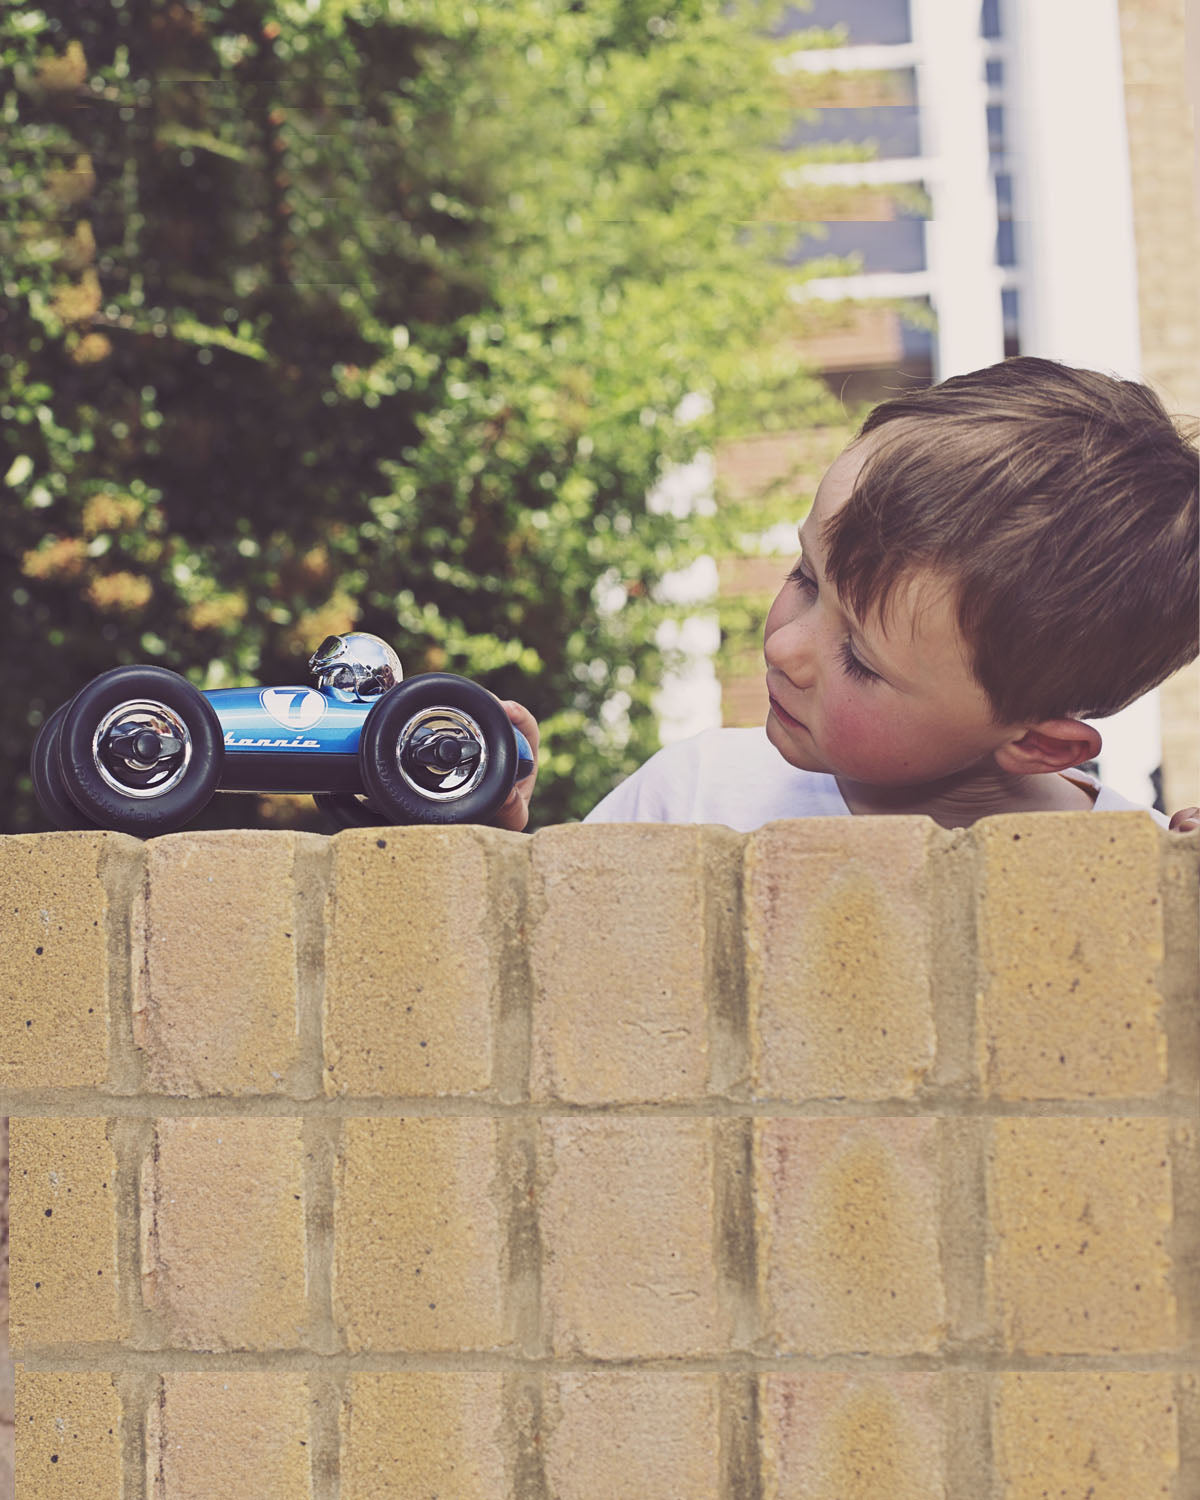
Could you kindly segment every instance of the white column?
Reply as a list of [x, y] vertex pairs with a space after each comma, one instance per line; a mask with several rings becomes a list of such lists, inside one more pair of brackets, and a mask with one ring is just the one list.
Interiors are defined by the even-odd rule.
[[1141, 371], [1135, 245], [1117, 0], [1010, 0], [1004, 13], [1011, 21], [1009, 97], [1014, 101], [1014, 172], [1017, 211], [1023, 226], [1018, 251], [1023, 270], [1021, 351], [1138, 379]]
[[1104, 740], [1099, 760], [1100, 778], [1110, 787], [1139, 805], [1150, 806], [1155, 798], [1150, 774], [1162, 763], [1159, 692], [1155, 689], [1109, 719], [1092, 721]]
[[936, 378], [941, 380], [1003, 359], [1003, 330], [1000, 271], [995, 262], [996, 207], [988, 154], [984, 44], [979, 32], [980, 6], [972, 0], [911, 0], [911, 25], [918, 55], [917, 82], [923, 157], [932, 158], [929, 183], [933, 216], [926, 226], [926, 251], [938, 324], [936, 339]]

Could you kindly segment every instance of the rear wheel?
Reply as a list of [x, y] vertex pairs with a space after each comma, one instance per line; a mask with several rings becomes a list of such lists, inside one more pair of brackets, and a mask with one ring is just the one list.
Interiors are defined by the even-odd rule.
[[409, 679], [386, 692], [368, 714], [359, 741], [359, 762], [364, 788], [373, 804], [400, 824], [486, 822], [506, 800], [514, 783], [518, 761], [516, 734], [499, 700], [473, 681], [445, 673], [430, 673]]
[[36, 799], [43, 814], [54, 827], [61, 830], [83, 830], [97, 826], [84, 815], [71, 798], [61, 767], [59, 746], [62, 723], [70, 703], [59, 706], [43, 723], [35, 739], [31, 754], [31, 771]]
[[62, 774], [71, 799], [99, 826], [145, 836], [170, 832], [186, 824], [202, 810], [216, 790], [223, 760], [221, 723], [207, 698], [180, 675], [158, 666], [128, 666], [100, 675], [78, 693], [63, 718], [59, 743]]

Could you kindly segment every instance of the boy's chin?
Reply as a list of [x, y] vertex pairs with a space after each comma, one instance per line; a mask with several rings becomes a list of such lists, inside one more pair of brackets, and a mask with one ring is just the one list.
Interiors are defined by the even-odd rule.
[[804, 729], [792, 730], [784, 727], [771, 709], [768, 713], [765, 729], [768, 740], [786, 762], [798, 769], [812, 772], [829, 773], [830, 769], [817, 753], [810, 734]]

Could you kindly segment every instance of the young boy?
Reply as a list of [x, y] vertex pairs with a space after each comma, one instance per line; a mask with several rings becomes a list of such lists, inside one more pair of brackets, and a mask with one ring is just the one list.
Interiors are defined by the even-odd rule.
[[[802, 555], [767, 615], [764, 638], [769, 711], [764, 729], [715, 729], [663, 749], [601, 802], [585, 821], [719, 822], [745, 832], [773, 819], [820, 815], [923, 813], [951, 828], [1004, 812], [1108, 810], [1132, 805], [1074, 767], [1098, 755], [1102, 738], [1086, 719], [1114, 714], [1197, 655], [1200, 608], [1197, 455], [1146, 386], [1023, 356], [880, 404], [824, 476], [800, 533]], [[524, 827], [532, 777], [503, 809], [503, 826]], [[536, 746], [536, 724], [514, 703], [509, 714]], [[1196, 809], [1186, 809], [1171, 826], [1195, 827]]]

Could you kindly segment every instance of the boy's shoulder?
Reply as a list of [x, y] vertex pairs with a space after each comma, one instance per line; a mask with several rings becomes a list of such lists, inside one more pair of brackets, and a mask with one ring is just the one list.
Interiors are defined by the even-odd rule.
[[762, 727], [750, 728], [714, 728], [665, 746], [588, 814], [587, 822], [656, 822], [721, 824], [746, 833], [776, 819], [818, 816], [850, 816], [833, 776], [800, 770], [788, 764], [769, 741]]

